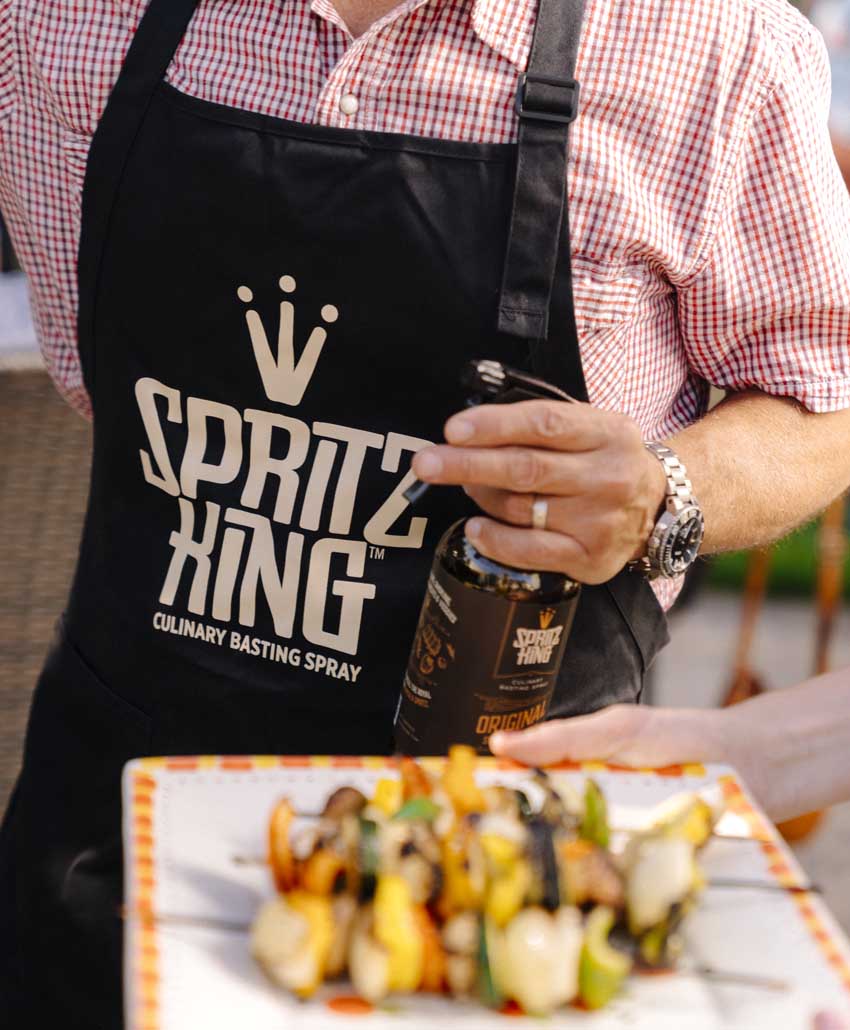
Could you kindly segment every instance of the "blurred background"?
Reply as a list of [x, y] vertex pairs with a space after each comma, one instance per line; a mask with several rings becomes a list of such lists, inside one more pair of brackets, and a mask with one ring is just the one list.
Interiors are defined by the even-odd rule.
[[[0, 607], [0, 813], [4, 808], [18, 765], [30, 695], [69, 587], [86, 498], [91, 427], [60, 400], [42, 367], [27, 302], [26, 283], [0, 221]], [[850, 666], [850, 615], [841, 605], [850, 595], [850, 565], [845, 544], [848, 522], [844, 503], [838, 503], [821, 519], [765, 553], [727, 555], [699, 564], [671, 618], [672, 643], [656, 664], [648, 690], [650, 703], [702, 706], [720, 705], [730, 694], [789, 686], [828, 666]], [[850, 931], [850, 880], [846, 868], [850, 845], [850, 803], [833, 809], [794, 847], [813, 880], [823, 886], [833, 911]], [[806, 10], [825, 35], [833, 64], [832, 126], [837, 153], [850, 180], [850, 0], [815, 0]]]

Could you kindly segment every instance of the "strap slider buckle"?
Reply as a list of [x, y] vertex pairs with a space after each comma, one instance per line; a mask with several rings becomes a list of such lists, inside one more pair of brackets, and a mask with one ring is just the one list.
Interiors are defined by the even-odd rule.
[[[577, 80], [540, 75], [526, 72], [520, 75], [515, 96], [515, 111], [520, 118], [542, 121], [569, 124], [578, 116], [580, 87]], [[527, 94], [527, 87], [536, 83], [559, 88], [560, 95], [556, 97], [549, 97], [547, 106], [539, 107], [540, 101], [532, 101]]]

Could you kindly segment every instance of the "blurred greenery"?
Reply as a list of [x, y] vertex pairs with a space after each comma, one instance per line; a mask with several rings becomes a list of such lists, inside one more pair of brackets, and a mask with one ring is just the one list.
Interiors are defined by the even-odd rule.
[[[775, 546], [772, 556], [768, 589], [771, 595], [814, 597], [816, 566], [816, 523], [812, 523], [799, 530]], [[718, 556], [711, 560], [707, 580], [709, 585], [724, 588], [741, 588], [746, 570], [748, 552], [735, 552]], [[844, 564], [844, 597], [850, 599], [850, 552]]]

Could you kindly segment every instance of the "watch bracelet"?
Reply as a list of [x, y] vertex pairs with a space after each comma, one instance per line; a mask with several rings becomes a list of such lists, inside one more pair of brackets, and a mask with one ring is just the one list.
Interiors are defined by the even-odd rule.
[[[657, 549], [662, 540], [661, 536], [656, 539], [659, 523], [665, 512], [676, 516], [688, 507], [694, 506], [699, 508], [685, 465], [672, 449], [663, 444], [652, 441], [645, 441], [643, 446], [661, 462], [665, 474], [666, 488], [663, 506], [647, 541], [647, 554], [626, 564], [630, 570], [643, 572], [650, 580], [665, 576], [664, 570], [652, 558], [653, 543]], [[664, 578], [675, 578], [675, 576], [667, 576]]]

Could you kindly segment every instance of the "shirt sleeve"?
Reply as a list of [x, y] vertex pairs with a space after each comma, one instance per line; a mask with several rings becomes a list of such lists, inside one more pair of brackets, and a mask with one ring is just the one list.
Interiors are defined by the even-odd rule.
[[15, 53], [13, 31], [13, 14], [12, 7], [14, 0], [0, 0], [0, 125], [12, 110], [14, 99], [14, 57]]
[[850, 199], [833, 154], [827, 126], [830, 91], [829, 63], [821, 36], [809, 27], [783, 63], [782, 72], [757, 111], [735, 157], [706, 248], [706, 258], [678, 290], [679, 323], [692, 370], [711, 384], [734, 391], [753, 388], [775, 395], [795, 398], [811, 411], [824, 412], [850, 407]]

